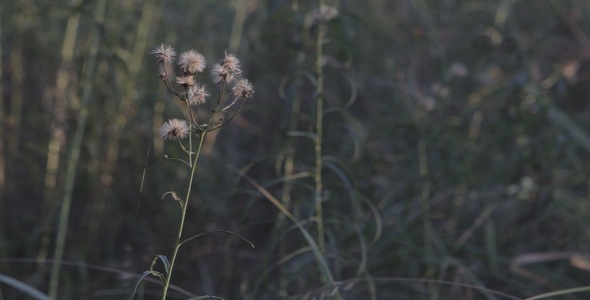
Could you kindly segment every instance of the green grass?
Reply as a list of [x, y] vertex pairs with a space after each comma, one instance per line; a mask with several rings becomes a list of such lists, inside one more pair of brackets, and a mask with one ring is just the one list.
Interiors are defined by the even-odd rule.
[[[54, 270], [53, 292], [65, 299], [114, 299], [130, 297], [137, 279], [158, 254], [169, 256], [178, 237], [178, 206], [160, 196], [190, 180], [190, 174], [179, 171], [181, 163], [163, 157], [181, 157], [182, 149], [161, 141], [157, 130], [164, 120], [184, 115], [178, 100], [162, 86], [149, 51], [162, 42], [217, 58], [225, 51], [237, 54], [257, 93], [227, 126], [206, 136], [188, 193], [184, 233], [219, 231], [236, 233], [255, 244], [253, 250], [238, 237], [206, 234], [178, 249], [169, 299], [207, 295], [228, 299], [295, 299], [328, 297], [347, 299], [535, 299], [566, 297], [584, 299], [587, 293], [586, 251], [590, 242], [589, 159], [588, 53], [590, 4], [581, 0], [553, 1], [454, 1], [410, 0], [324, 1], [338, 9], [338, 16], [318, 23], [318, 1], [212, 1], [106, 2], [104, 21], [100, 17], [99, 1], [25, 2], [6, 3], [0, 7], [1, 71], [0, 132], [0, 274], [24, 285], [0, 284], [0, 298], [21, 298], [28, 290], [50, 295], [52, 265]], [[141, 284], [135, 299], [161, 298], [161, 285], [153, 280]], [[207, 71], [198, 80], [211, 80]]]

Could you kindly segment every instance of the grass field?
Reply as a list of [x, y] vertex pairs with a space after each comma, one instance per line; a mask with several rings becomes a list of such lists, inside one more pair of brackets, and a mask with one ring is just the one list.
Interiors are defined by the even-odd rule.
[[[0, 299], [131, 299], [160, 299], [231, 299], [588, 299], [590, 292], [590, 2], [583, 0], [361, 0], [225, 0], [221, 1], [89, 0], [54, 1], [28, 0], [0, 3]], [[253, 89], [219, 73], [229, 54], [239, 57], [241, 76], [248, 79]], [[183, 72], [183, 52], [193, 49], [201, 53], [207, 62], [203, 72]], [[188, 79], [202, 84], [209, 95], [201, 105], [191, 102]], [[173, 47], [176, 54], [171, 64], [162, 61], [162, 44]], [[187, 134], [179, 123], [162, 124], [176, 118], [186, 120]]]

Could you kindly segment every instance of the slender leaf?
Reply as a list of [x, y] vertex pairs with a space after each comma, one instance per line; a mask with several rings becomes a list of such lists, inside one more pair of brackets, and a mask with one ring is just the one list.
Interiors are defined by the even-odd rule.
[[144, 271], [142, 275], [141, 274], [137, 281], [134, 289], [132, 294], [129, 299], [132, 300], [135, 295], [137, 292], [139, 285], [143, 280], [146, 276], [150, 275], [150, 274], [160, 278], [161, 280], [163, 277], [163, 276], [160, 272], [154, 271]]
[[181, 245], [192, 240], [208, 234], [217, 233], [222, 233], [234, 235], [240, 238], [249, 244], [253, 248], [255, 247], [254, 244], [247, 239], [241, 235], [234, 232], [222, 230], [211, 230], [213, 231], [209, 231], [197, 234], [186, 239], [179, 243]]
[[38, 290], [31, 286], [25, 283], [11, 277], [1, 274], [0, 275], [0, 282], [4, 282], [3, 283], [23, 292], [24, 293], [36, 299], [43, 300], [50, 300], [50, 297], [44, 294]]

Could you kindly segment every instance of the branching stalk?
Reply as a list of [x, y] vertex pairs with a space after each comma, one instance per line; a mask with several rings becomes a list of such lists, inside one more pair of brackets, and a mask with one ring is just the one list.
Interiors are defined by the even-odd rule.
[[[198, 160], [205, 138], [207, 132], [203, 132], [200, 136], [199, 143], [191, 168], [191, 173], [188, 185], [184, 202], [182, 206], [182, 209], [179, 226], [174, 249], [171, 258], [170, 264], [170, 268], [166, 276], [163, 289], [162, 300], [166, 299], [168, 290], [170, 285], [171, 276], [174, 268], [178, 252], [182, 244], [181, 242], [182, 240], [183, 231], [186, 215], [187, 210], [191, 192]], [[189, 156], [193, 156], [190, 153]]]
[[[253, 87], [247, 79], [240, 78], [241, 71], [238, 59], [232, 54], [226, 54], [221, 63], [214, 65], [212, 69], [213, 81], [219, 83], [219, 91], [215, 105], [207, 122], [198, 124], [198, 107], [205, 102], [205, 98], [209, 96], [201, 86], [196, 83], [195, 73], [205, 70], [205, 61], [203, 55], [191, 50], [182, 53], [178, 62], [185, 76], [175, 78], [178, 85], [184, 87], [184, 91], [179, 93], [170, 81], [165, 67], [174, 62], [176, 51], [168, 45], [162, 44], [152, 52], [161, 66], [162, 71], [160, 77], [167, 89], [173, 94], [177, 96], [184, 105], [188, 120], [172, 119], [160, 126], [160, 134], [163, 139], [177, 140], [180, 147], [188, 157], [188, 160], [176, 159], [186, 163], [190, 170], [190, 177], [187, 185], [184, 199], [179, 198], [175, 192], [167, 192], [180, 203], [181, 213], [175, 242], [170, 261], [163, 255], [157, 255], [158, 259], [165, 265], [165, 273], [151, 269], [143, 275], [150, 274], [161, 279], [163, 283], [162, 300], [166, 300], [171, 283], [171, 279], [180, 248], [185, 242], [195, 239], [208, 233], [221, 232], [235, 235], [252, 244], [239, 234], [224, 230], [210, 231], [194, 235], [186, 239], [183, 239], [186, 217], [199, 159], [208, 132], [219, 129], [233, 119], [241, 110], [247, 98], [251, 98], [254, 93]], [[215, 120], [224, 99], [224, 94], [230, 83], [233, 101], [228, 108], [238, 101], [241, 101], [239, 108], [233, 112], [232, 116], [224, 122]], [[189, 146], [185, 147], [181, 140], [188, 137]], [[198, 137], [198, 143], [192, 136]], [[196, 150], [193, 141], [197, 143]], [[192, 106], [196, 106], [195, 111]]]

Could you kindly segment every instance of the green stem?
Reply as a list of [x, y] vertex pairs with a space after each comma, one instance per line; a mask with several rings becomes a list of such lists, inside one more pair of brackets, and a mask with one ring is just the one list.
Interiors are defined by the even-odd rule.
[[[318, 31], [316, 45], [316, 72], [317, 76], [316, 89], [317, 93], [316, 108], [316, 132], [314, 141], [315, 147], [315, 165], [316, 163], [314, 182], [315, 180], [315, 194], [316, 218], [318, 237], [318, 245], [321, 252], [323, 255], [325, 252], [324, 231], [322, 201], [322, 191], [323, 187], [322, 176], [322, 169], [323, 165], [322, 158], [322, 146], [323, 124], [323, 102], [324, 98], [323, 93], [323, 83], [324, 79], [323, 74], [323, 44], [327, 28], [326, 27], [325, 23], [320, 21], [318, 25]], [[320, 4], [319, 9], [325, 5], [324, 0], [320, 0]]]
[[[197, 164], [204, 142], [207, 131], [203, 130], [200, 134], [199, 144], [193, 161], [191, 161], [191, 173], [185, 199], [184, 200], [182, 207], [181, 217], [179, 227], [173, 252], [170, 262], [170, 267], [166, 276], [163, 289], [162, 300], [166, 299], [174, 267], [178, 252], [182, 244], [182, 239], [183, 231], [187, 209], [195, 174]], [[223, 94], [225, 90], [226, 82], [222, 82], [216, 106], [207, 124], [211, 126], [219, 107]], [[192, 159], [192, 141], [191, 143], [191, 151], [189, 154], [190, 159]]]
[[[423, 181], [421, 189], [421, 204], [423, 227], [424, 232], [425, 254], [427, 266], [427, 272], [426, 277], [430, 279], [434, 277], [436, 271], [433, 259], [434, 255], [433, 236], [432, 226], [430, 218], [430, 188], [431, 190], [430, 184], [427, 180], [429, 171], [428, 172], [427, 151], [427, 142], [422, 136], [419, 141], [419, 170], [422, 181]], [[430, 296], [431, 299], [438, 299], [438, 290], [437, 285], [429, 282]]]
[[182, 244], [181, 242], [187, 209], [192, 187], [194, 181], [194, 177], [199, 156], [203, 145], [206, 134], [207, 133], [203, 132], [200, 137], [200, 139], [196, 154], [191, 168], [191, 174], [187, 191], [182, 208], [181, 217], [178, 232], [176, 239], [175, 245], [171, 259], [170, 263], [170, 267], [168, 271], [164, 285], [163, 291], [162, 300], [166, 299], [167, 294], [170, 283], [172, 273], [175, 263], [179, 249]]
[[233, 22], [231, 36], [230, 35], [229, 51], [233, 53], [237, 52], [239, 48], [244, 22], [246, 18], [247, 12], [247, 8], [248, 6], [244, 0], [235, 0], [232, 4], [236, 10]]
[[192, 155], [193, 147], [192, 138], [193, 134], [192, 130], [194, 129], [197, 124], [194, 118], [192, 118], [192, 114], [190, 109], [190, 105], [187, 98], [186, 98], [185, 103], [187, 106], [188, 112], [190, 116], [192, 119], [190, 127], [191, 131], [190, 133], [189, 131], [189, 153], [188, 151], [189, 157], [189, 164], [191, 167], [193, 163], [192, 160]]

